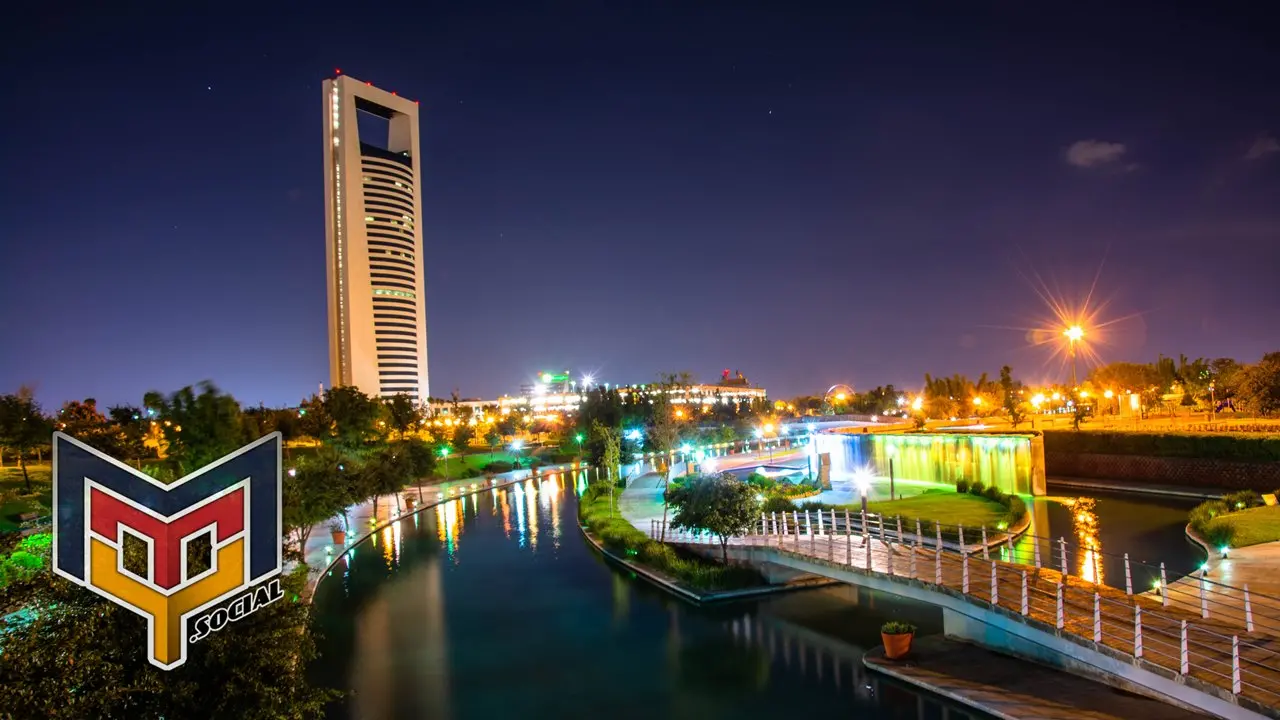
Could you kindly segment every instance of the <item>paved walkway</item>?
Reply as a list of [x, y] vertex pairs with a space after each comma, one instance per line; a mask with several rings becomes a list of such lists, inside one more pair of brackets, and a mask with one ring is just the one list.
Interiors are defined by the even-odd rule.
[[1095, 720], [1150, 718], [1164, 720], [1197, 720], [1208, 717], [1144, 697], [1120, 691], [1096, 682], [1024, 660], [996, 653], [965, 643], [929, 636], [914, 639], [911, 655], [905, 660], [887, 660], [880, 648], [868, 652], [862, 661], [871, 669], [1006, 720], [1073, 720], [1084, 718]]
[[308, 580], [304, 596], [309, 601], [316, 585], [327, 570], [348, 549], [403, 515], [415, 511], [408, 507], [408, 498], [412, 498], [418, 506], [414, 509], [424, 510], [454, 498], [489, 489], [505, 486], [531, 478], [573, 469], [573, 465], [543, 466], [536, 471], [523, 469], [495, 475], [491, 478], [458, 479], [408, 487], [398, 493], [390, 494], [350, 506], [347, 510], [347, 521], [350, 527], [344, 547], [334, 546], [329, 528], [331, 522], [342, 522], [340, 514], [314, 525], [305, 547], [304, 556], [308, 569]]

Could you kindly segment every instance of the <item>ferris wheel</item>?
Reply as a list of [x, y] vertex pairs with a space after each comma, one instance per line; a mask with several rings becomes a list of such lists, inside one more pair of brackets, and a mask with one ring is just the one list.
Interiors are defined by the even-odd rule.
[[830, 403], [833, 401], [842, 403], [853, 398], [855, 392], [851, 385], [843, 384], [835, 384], [828, 389], [824, 394], [823, 399], [825, 403]]

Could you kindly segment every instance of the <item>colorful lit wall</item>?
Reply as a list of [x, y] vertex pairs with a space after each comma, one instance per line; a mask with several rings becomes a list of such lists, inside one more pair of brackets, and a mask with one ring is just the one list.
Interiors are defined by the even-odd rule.
[[1043, 438], [1038, 434], [935, 433], [929, 434], [907, 433], [900, 434], [876, 433], [851, 434], [823, 433], [816, 436], [817, 452], [831, 452], [833, 478], [849, 478], [860, 468], [867, 468], [875, 476], [888, 477], [891, 458], [896, 479], [953, 485], [960, 479], [995, 486], [1005, 492], [1032, 495], [1045, 495]]

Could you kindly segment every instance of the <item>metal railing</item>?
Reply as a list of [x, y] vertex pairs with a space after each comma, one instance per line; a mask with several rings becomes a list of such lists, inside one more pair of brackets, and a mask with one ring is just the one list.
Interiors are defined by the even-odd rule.
[[[1128, 554], [1105, 554], [1090, 538], [1056, 538], [956, 526], [846, 510], [824, 509], [763, 514], [750, 534], [730, 538], [731, 545], [766, 546], [785, 552], [958, 590], [975, 600], [1051, 625], [1060, 632], [1158, 666], [1268, 707], [1280, 706], [1280, 598], [1213, 581], [1203, 569], [1171, 582], [1166, 564], [1132, 561]], [[668, 542], [718, 544], [719, 540], [706, 532], [667, 527]], [[1106, 584], [1104, 565], [1123, 569], [1123, 587]], [[651, 520], [650, 535], [656, 539], [662, 535], [662, 520]], [[1149, 583], [1150, 591], [1134, 591]]]

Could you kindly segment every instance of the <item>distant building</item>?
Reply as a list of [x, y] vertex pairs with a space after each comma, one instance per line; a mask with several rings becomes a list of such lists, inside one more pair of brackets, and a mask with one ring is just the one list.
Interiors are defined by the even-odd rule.
[[[581, 390], [565, 392], [540, 392], [538, 387], [534, 385], [533, 392], [487, 400], [464, 400], [457, 403], [460, 408], [479, 409], [492, 408], [502, 412], [525, 410], [538, 414], [576, 410], [585, 399], [585, 392]], [[672, 405], [710, 405], [767, 400], [767, 391], [763, 388], [748, 386], [740, 374], [742, 384], [697, 384], [672, 388], [670, 392]], [[634, 393], [647, 394], [661, 392], [660, 388], [654, 385], [615, 386], [624, 399]], [[446, 411], [453, 406], [452, 402], [441, 401], [431, 404], [434, 409]]]
[[[425, 305], [423, 289], [423, 232], [421, 224], [421, 162], [417, 103], [341, 74], [323, 83], [326, 199], [326, 240], [330, 375], [332, 386], [353, 386], [374, 397], [403, 393], [423, 401], [429, 397]], [[388, 129], [385, 137], [362, 137], [357, 117], [362, 112], [378, 120], [371, 124]]]

